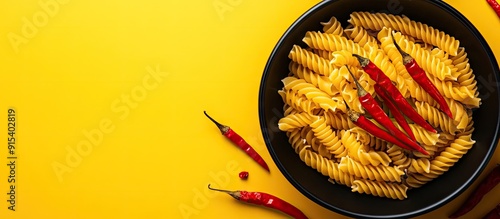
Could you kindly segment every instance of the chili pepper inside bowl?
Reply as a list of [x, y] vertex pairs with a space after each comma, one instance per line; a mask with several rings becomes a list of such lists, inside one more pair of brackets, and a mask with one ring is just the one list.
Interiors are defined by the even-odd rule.
[[[338, 0], [334, 1], [323, 1], [307, 11], [293, 23], [278, 42], [270, 56], [263, 74], [259, 94], [259, 115], [262, 133], [269, 152], [278, 168], [292, 185], [305, 196], [320, 205], [335, 212], [351, 217], [386, 218], [405, 218], [414, 217], [434, 210], [453, 200], [470, 186], [477, 178], [489, 162], [499, 140], [500, 124], [500, 93], [498, 85], [500, 81], [500, 73], [498, 64], [490, 48], [478, 30], [459, 12], [444, 2], [433, 0], [400, 0], [396, 3], [380, 0]], [[284, 117], [284, 102], [278, 91], [283, 89], [284, 85], [283, 79], [289, 76], [290, 52], [297, 45], [303, 48], [308, 48], [307, 43], [303, 41], [307, 31], [323, 31], [323, 23], [329, 21], [333, 15], [345, 28], [352, 12], [381, 12], [400, 16], [404, 15], [410, 19], [430, 26], [446, 33], [458, 40], [467, 53], [468, 61], [477, 81], [477, 90], [482, 103], [471, 111], [474, 128], [471, 138], [475, 141], [473, 145], [465, 154], [456, 156], [457, 162], [452, 162], [452, 166], [436, 178], [416, 188], [409, 188], [406, 192], [406, 197], [398, 199], [374, 196], [351, 191], [351, 187], [339, 183], [331, 184], [329, 177], [306, 165], [290, 142], [286, 132], [281, 130], [277, 123]], [[432, 158], [441, 155], [443, 148], [433, 151], [428, 148]], [[303, 116], [303, 123], [318, 121], [316, 117]], [[332, 128], [331, 135], [345, 133]], [[328, 166], [323, 163], [326, 172], [337, 166]], [[302, 138], [296, 138], [295, 144], [301, 144]], [[331, 109], [319, 107], [318, 111], [326, 111]], [[402, 180], [398, 184], [404, 184], [403, 180], [396, 177], [392, 180]], [[325, 71], [322, 76], [328, 77], [329, 72]], [[420, 57], [412, 55], [417, 62]], [[356, 77], [361, 80], [359, 70]], [[350, 176], [355, 180], [361, 177]], [[409, 176], [402, 174], [402, 179]], [[442, 129], [433, 125], [438, 131]], [[452, 149], [446, 152], [453, 154]], [[437, 38], [445, 36], [437, 34]], [[330, 158], [335, 162], [341, 161]], [[404, 152], [408, 154], [417, 152]], [[337, 104], [342, 104], [341, 99]], [[443, 118], [448, 116], [443, 113]]]

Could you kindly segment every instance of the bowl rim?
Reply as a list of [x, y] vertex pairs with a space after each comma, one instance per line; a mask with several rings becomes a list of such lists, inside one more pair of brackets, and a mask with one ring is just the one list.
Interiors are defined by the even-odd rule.
[[[258, 104], [258, 110], [261, 133], [267, 148], [275, 164], [286, 179], [302, 194], [312, 201], [329, 210], [346, 216], [355, 217], [388, 218], [400, 218], [415, 217], [432, 211], [448, 203], [462, 193], [473, 184], [486, 167], [490, 161], [500, 140], [500, 110], [498, 113], [498, 121], [496, 121], [495, 134], [485, 158], [470, 178], [465, 183], [452, 193], [448, 195], [438, 202], [430, 205], [424, 208], [401, 214], [391, 215], [372, 215], [356, 213], [337, 208], [323, 201], [316, 197], [305, 188], [304, 188], [286, 171], [284, 166], [279, 160], [276, 153], [273, 148], [267, 129], [264, 113], [265, 110], [263, 101], [264, 97], [264, 85], [266, 84], [271, 65], [277, 57], [277, 54], [289, 34], [294, 31], [297, 27], [309, 17], [314, 15], [315, 12], [328, 5], [339, 0], [325, 0], [314, 5], [297, 18], [286, 30], [279, 39], [275, 45], [266, 62], [259, 87]], [[439, 0], [428, 0], [428, 2], [447, 11], [459, 20], [478, 38], [479, 42], [483, 47], [485, 51], [491, 59], [491, 64], [497, 67], [493, 72], [497, 82], [500, 83], [500, 71], [495, 57], [490, 47], [484, 38], [474, 25], [462, 14], [455, 8], [443, 1]], [[498, 94], [500, 103], [500, 89], [495, 90]]]

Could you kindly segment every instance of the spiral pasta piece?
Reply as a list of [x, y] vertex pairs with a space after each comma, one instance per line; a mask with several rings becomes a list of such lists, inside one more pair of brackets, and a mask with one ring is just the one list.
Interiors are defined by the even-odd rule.
[[347, 114], [339, 112], [338, 113], [329, 111], [323, 113], [326, 120], [326, 123], [335, 129], [340, 130], [345, 130], [350, 129], [354, 127], [356, 127], [349, 118]]
[[312, 52], [302, 48], [295, 44], [289, 53], [289, 58], [295, 62], [296, 62], [310, 69], [319, 74], [329, 76], [332, 71], [333, 71], [333, 67], [330, 65], [329, 61]]
[[330, 126], [327, 125], [324, 117], [317, 117], [317, 120], [311, 123], [310, 126], [313, 130], [314, 134], [319, 140], [330, 152], [330, 153], [334, 154], [336, 158], [339, 158], [344, 156], [347, 154], [347, 150], [341, 142], [337, 135], [333, 134], [333, 131]]
[[333, 16], [326, 22], [320, 22], [320, 23], [323, 27], [323, 32], [331, 34], [340, 35], [344, 32], [343, 29], [342, 25], [337, 19], [335, 16]]
[[331, 52], [326, 50], [314, 49], [311, 51], [315, 54], [316, 54], [322, 58], [327, 60], [331, 60], [333, 57]]
[[314, 110], [321, 109], [319, 105], [296, 92], [292, 90], [279, 90], [278, 93], [281, 96], [284, 103], [301, 112], [306, 112], [312, 114]]
[[285, 90], [292, 90], [303, 96], [320, 106], [322, 109], [336, 111], [337, 109], [343, 112], [346, 112], [346, 107], [343, 101], [339, 98], [335, 99], [330, 96], [313, 85], [308, 83], [304, 80], [293, 77], [287, 77], [282, 80]]
[[438, 47], [452, 55], [457, 55], [460, 42], [453, 37], [439, 30], [422, 23], [414, 21], [406, 17], [396, 15], [381, 13], [359, 12], [352, 12], [348, 21], [348, 22], [355, 26], [361, 26], [367, 29], [376, 30], [380, 30], [384, 27], [391, 28], [401, 32], [404, 34], [409, 35], [422, 40], [424, 42]]
[[301, 133], [302, 138], [304, 138], [307, 145], [310, 145], [313, 151], [317, 152], [320, 155], [324, 157], [329, 159], [333, 159], [333, 156], [327, 148], [321, 142], [318, 138], [316, 138], [315, 134], [311, 127], [305, 127]]
[[339, 165], [339, 169], [350, 174], [360, 178], [378, 181], [401, 182], [401, 177], [405, 173], [396, 166], [385, 166], [381, 165], [377, 166], [368, 165], [364, 165], [357, 161], [349, 157], [342, 157]]
[[278, 121], [278, 128], [283, 131], [288, 131], [294, 129], [301, 128], [308, 125], [313, 122], [316, 118], [310, 114], [306, 112], [301, 112], [303, 113], [299, 113], [288, 115], [282, 118]]
[[434, 178], [442, 174], [446, 171], [452, 166], [470, 149], [471, 149], [475, 142], [471, 137], [471, 135], [466, 135], [460, 136], [456, 139], [437, 156], [431, 161], [430, 172], [427, 176], [434, 177]]
[[357, 192], [363, 194], [369, 194], [380, 197], [385, 197], [395, 199], [403, 200], [408, 197], [406, 193], [408, 188], [408, 186], [397, 183], [390, 183], [378, 181], [373, 181], [361, 179], [353, 180], [351, 188], [353, 192]]
[[467, 53], [466, 53], [464, 48], [460, 47], [456, 56], [450, 57], [450, 59], [455, 67], [458, 74], [457, 81], [461, 86], [466, 86], [469, 90], [474, 91], [475, 91], [475, 96], [477, 97], [479, 93], [477, 91], [477, 80], [475, 79], [475, 75], [473, 72], [472, 68], [470, 67], [469, 60], [467, 57]]
[[404, 153], [403, 149], [394, 145], [391, 145], [386, 151], [386, 152], [391, 159], [393, 165], [397, 166], [402, 169], [405, 169], [409, 167], [411, 163], [411, 159]]
[[294, 130], [286, 132], [288, 139], [288, 140], [295, 152], [296, 153], [298, 154], [301, 149], [306, 145], [306, 141], [303, 137], [302, 139], [301, 132], [304, 130], [302, 129], [294, 129]]
[[[357, 94], [357, 91], [352, 83], [349, 83], [349, 78], [351, 77], [348, 70], [344, 65], [338, 69], [333, 70], [329, 78], [340, 93], [340, 95], [347, 105], [352, 109], [358, 112], [364, 113], [364, 109], [362, 107]], [[347, 111], [342, 111], [345, 112]]]
[[424, 102], [417, 102], [419, 101], [415, 102], [416, 110], [419, 114], [433, 126], [438, 127], [442, 130], [451, 134], [455, 134], [458, 130], [453, 120], [452, 120], [442, 112], [438, 109], [431, 106], [428, 103]]
[[[347, 37], [360, 45], [361, 47], [365, 47], [365, 45], [369, 47], [378, 48], [377, 40], [372, 36], [370, 35], [369, 34], [367, 30], [359, 26], [354, 26], [354, 27], [347, 29], [344, 30], [344, 32], [347, 36]], [[339, 35], [341, 34], [336, 34]]]
[[344, 131], [346, 132], [342, 132], [340, 136], [342, 144], [346, 147], [348, 151], [348, 155], [352, 158], [360, 162], [361, 164], [366, 165], [379, 166], [377, 165], [389, 166], [391, 159], [385, 152], [381, 151], [368, 150], [368, 147], [366, 147], [357, 140], [355, 134], [349, 131]]
[[340, 170], [339, 165], [331, 160], [325, 158], [314, 152], [310, 150], [310, 146], [305, 146], [300, 150], [299, 155], [300, 158], [306, 165], [315, 169], [323, 175], [328, 176], [332, 179], [334, 179], [336, 183], [342, 184], [344, 185], [351, 186], [353, 181], [354, 181], [355, 177], [344, 172]]
[[429, 173], [430, 171], [430, 166], [431, 166], [430, 162], [428, 158], [421, 158], [417, 159], [412, 159], [410, 168], [409, 169], [410, 172], [423, 173]]
[[332, 96], [339, 94], [339, 92], [335, 86], [333, 84], [328, 77], [314, 73], [313, 71], [297, 63], [293, 62], [291, 62], [289, 66], [290, 71], [298, 78], [303, 79], [307, 82], [312, 84], [329, 95]]
[[[338, 50], [340, 51], [335, 51], [330, 54], [332, 54], [332, 58], [330, 60], [330, 64], [340, 68], [341, 67], [347, 65], [356, 67], [360, 67], [359, 62], [352, 54], [352, 53], [346, 50]], [[358, 77], [360, 77], [360, 75], [355, 75]], [[355, 74], [358, 72], [352, 72]]]
[[414, 124], [409, 124], [410, 128], [414, 135], [417, 141], [418, 142], [422, 144], [429, 145], [435, 145], [438, 141], [440, 134], [436, 133], [433, 133], [428, 131], [424, 128], [418, 125]]

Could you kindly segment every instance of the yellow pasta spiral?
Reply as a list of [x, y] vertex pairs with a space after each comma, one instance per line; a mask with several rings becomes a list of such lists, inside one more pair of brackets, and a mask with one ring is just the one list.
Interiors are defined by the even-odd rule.
[[328, 111], [323, 113], [326, 120], [326, 123], [335, 129], [340, 130], [346, 130], [351, 128], [356, 127], [349, 118], [347, 114], [339, 112], [334, 112]]
[[[333, 66], [341, 67], [347, 65], [351, 66], [360, 67], [359, 62], [352, 54], [352, 53], [346, 50], [338, 50], [340, 51], [335, 51], [330, 54], [332, 54], [332, 58], [330, 60], [330, 64], [335, 65]], [[357, 71], [355, 71], [354, 73], [358, 78], [362, 75], [357, 75]]]
[[361, 143], [356, 139], [356, 135], [350, 131], [343, 131], [340, 136], [342, 144], [346, 147], [348, 151], [348, 155], [352, 158], [360, 162], [361, 164], [366, 165], [379, 166], [377, 165], [389, 166], [391, 159], [385, 152], [381, 151], [377, 151], [371, 150], [367, 147]]
[[437, 177], [437, 176], [442, 174], [446, 171], [452, 166], [474, 145], [475, 141], [471, 139], [471, 135], [463, 135], [454, 140], [449, 146], [444, 149], [444, 151], [440, 153], [440, 155], [435, 157], [431, 162], [430, 171], [429, 176]]
[[326, 22], [320, 22], [320, 23], [323, 27], [323, 32], [337, 35], [341, 35], [343, 33], [343, 29], [342, 25], [337, 19], [335, 16], [333, 16]]
[[439, 138], [440, 134], [436, 133], [433, 133], [428, 131], [424, 128], [418, 125], [414, 124], [409, 124], [410, 128], [414, 135], [417, 142], [427, 145], [432, 145], [436, 144]]
[[416, 110], [419, 114], [433, 126], [438, 127], [442, 130], [451, 134], [455, 134], [457, 132], [457, 128], [452, 119], [451, 119], [445, 114], [438, 109], [431, 106], [428, 103], [424, 102], [417, 102], [419, 101], [415, 102]]
[[352, 181], [355, 179], [354, 176], [348, 174], [340, 170], [338, 163], [336, 163], [329, 159], [327, 159], [314, 152], [310, 150], [310, 146], [304, 146], [299, 153], [300, 158], [306, 165], [315, 169], [323, 175], [328, 176], [332, 179], [334, 179], [337, 183], [345, 185], [350, 186], [352, 185]]
[[302, 48], [298, 45], [294, 45], [289, 53], [289, 58], [295, 62], [296, 62], [310, 69], [319, 74], [329, 76], [332, 71], [333, 71], [333, 67], [330, 65], [329, 61], [312, 52]]
[[322, 109], [336, 111], [337, 109], [343, 112], [346, 112], [346, 107], [344, 102], [340, 100], [333, 98], [313, 85], [308, 83], [304, 80], [293, 77], [287, 77], [282, 80], [285, 90], [292, 90], [303, 96], [320, 106]]
[[331, 52], [326, 50], [314, 49], [313, 48], [312, 52], [323, 58], [327, 60], [331, 60], [333, 57]]
[[316, 138], [315, 134], [311, 127], [305, 127], [301, 133], [302, 133], [302, 138], [306, 139], [306, 144], [310, 145], [313, 151], [317, 152], [320, 155], [331, 160], [333, 157], [329, 150], [321, 142], [318, 138]]
[[423, 173], [429, 173], [430, 171], [430, 160], [427, 158], [421, 158], [417, 159], [412, 159], [411, 165], [409, 169], [410, 172]]
[[316, 118], [310, 114], [306, 112], [301, 112], [303, 113], [299, 113], [288, 115], [282, 118], [278, 121], [278, 128], [283, 131], [288, 131], [294, 129], [301, 128], [308, 125], [313, 122], [314, 118], [315, 120]]
[[339, 168], [341, 170], [357, 177], [365, 179], [380, 181], [401, 182], [401, 177], [405, 173], [397, 167], [389, 166], [385, 166], [381, 165], [377, 166], [368, 165], [364, 165], [357, 161], [349, 157], [342, 157], [340, 161]]
[[395, 199], [403, 200], [408, 197], [406, 193], [408, 188], [406, 185], [396, 183], [390, 183], [378, 181], [373, 181], [361, 179], [353, 181], [351, 188], [353, 192], [357, 192], [363, 194], [369, 194], [380, 197], [385, 197]]
[[390, 145], [386, 151], [386, 152], [391, 159], [393, 164], [396, 166], [397, 166], [402, 169], [404, 169], [408, 168], [411, 163], [411, 159], [406, 155], [402, 148], [399, 147], [394, 145]]
[[396, 15], [381, 13], [359, 12], [352, 12], [348, 21], [348, 22], [355, 26], [361, 26], [367, 29], [376, 30], [380, 30], [384, 27], [391, 28], [401, 32], [406, 35], [409, 35], [422, 40], [426, 43], [431, 44], [440, 48], [451, 55], [456, 55], [459, 47], [460, 42], [453, 37], [439, 30], [422, 23], [414, 21], [406, 17]]
[[339, 158], [344, 156], [347, 154], [347, 150], [341, 142], [337, 135], [334, 134], [333, 131], [330, 126], [327, 125], [324, 117], [317, 117], [317, 120], [311, 123], [310, 126], [313, 130], [314, 134], [319, 140], [330, 152], [330, 153], [334, 154], [336, 158]]
[[454, 56], [450, 58], [450, 59], [455, 67], [458, 74], [457, 81], [461, 86], [465, 86], [469, 88], [468, 89], [472, 91], [476, 91], [475, 94], [476, 98], [477, 97], [479, 93], [477, 91], [477, 80], [475, 79], [475, 75], [473, 72], [472, 68], [470, 67], [469, 60], [467, 57], [467, 53], [466, 53], [464, 48], [460, 46], [457, 56]]
[[328, 77], [318, 74], [315, 73], [311, 70], [295, 62], [291, 62], [289, 66], [290, 71], [299, 79], [303, 79], [307, 82], [312, 84], [318, 88], [331, 96], [333, 96], [339, 94], [339, 92], [335, 86], [333, 84]]
[[289, 142], [296, 153], [298, 154], [301, 149], [305, 146], [306, 140], [301, 137], [301, 130], [299, 129], [296, 129], [286, 132], [288, 139]]
[[299, 94], [299, 93], [292, 90], [279, 90], [278, 93], [282, 98], [284, 103], [297, 110], [301, 112], [306, 112], [312, 114], [314, 110], [319, 109], [321, 109], [319, 105], [312, 101], [308, 99], [304, 96]]
[[[354, 27], [347, 29], [344, 30], [344, 33], [346, 33], [347, 37], [357, 43], [362, 47], [369, 46], [369, 47], [378, 48], [377, 40], [374, 37], [370, 35], [369, 34], [367, 30], [359, 26], [354, 26]], [[341, 34], [336, 34], [339, 35]]]

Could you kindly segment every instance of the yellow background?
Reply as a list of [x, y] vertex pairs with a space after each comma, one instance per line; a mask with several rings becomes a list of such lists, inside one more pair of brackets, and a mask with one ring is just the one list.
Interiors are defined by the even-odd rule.
[[[293, 188], [274, 165], [260, 134], [257, 107], [259, 85], [264, 66], [274, 45], [291, 23], [319, 1], [303, 0], [290, 2], [285, 0], [263, 1], [235, 0], [172, 1], [149, 0], [145, 1], [8, 0], [0, 2], [0, 110], [6, 127], [7, 108], [14, 107], [17, 118], [17, 176], [16, 212], [7, 210], [8, 175], [6, 143], [0, 151], [0, 218], [269, 218], [287, 218], [283, 214], [267, 209], [238, 203], [228, 196], [207, 191], [207, 183], [213, 183], [225, 188], [267, 192], [289, 201], [301, 209], [311, 218], [343, 218], [312, 202]], [[446, 0], [471, 20], [486, 38], [498, 60], [500, 56], [500, 42], [497, 37], [500, 29], [500, 20], [484, 1]], [[271, 174], [265, 172], [242, 152], [227, 141], [203, 115], [204, 109], [222, 123], [229, 125], [242, 135], [270, 164]], [[500, 202], [500, 187], [496, 187], [468, 216], [484, 214]], [[464, 201], [471, 188], [454, 201], [422, 217], [445, 217]], [[479, 180], [500, 160], [500, 147]], [[251, 172], [248, 181], [239, 180], [237, 174], [241, 169]], [[47, 9], [39, 3], [56, 3]], [[30, 30], [26, 22], [34, 24]]]

